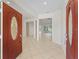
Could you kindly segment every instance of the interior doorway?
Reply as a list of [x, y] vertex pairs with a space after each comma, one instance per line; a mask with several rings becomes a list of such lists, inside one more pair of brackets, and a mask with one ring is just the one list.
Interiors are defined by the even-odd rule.
[[52, 40], [52, 18], [46, 18], [44, 19], [40, 19], [39, 22], [39, 38], [42, 39], [47, 39]]
[[26, 31], [27, 37], [32, 37], [33, 39], [34, 35], [34, 22], [32, 21], [30, 22], [26, 22]]

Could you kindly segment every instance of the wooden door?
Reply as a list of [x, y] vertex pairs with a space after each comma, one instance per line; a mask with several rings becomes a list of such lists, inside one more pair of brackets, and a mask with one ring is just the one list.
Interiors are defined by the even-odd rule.
[[[3, 59], [16, 59], [16, 58], [22, 51], [22, 36], [21, 38], [22, 34], [22, 15], [18, 12], [9, 6], [7, 4], [3, 3]], [[14, 19], [15, 19], [17, 26], [17, 30], [15, 38], [14, 39], [12, 35], [13, 31], [12, 33], [13, 30], [14, 29], [16, 28], [14, 28], [12, 29], [12, 26], [11, 26], [13, 18]], [[16, 25], [14, 24], [12, 25], [14, 26]], [[15, 31], [13, 32], [15, 33]]]
[[[66, 6], [66, 33], [67, 33], [67, 41], [66, 41], [66, 59], [78, 59], [78, 0], [69, 0], [68, 4], [67, 4], [67, 6]], [[72, 26], [70, 26], [70, 18], [69, 18], [70, 17], [70, 12], [71, 12], [71, 15], [72, 17], [71, 17], [72, 19], [71, 19], [71, 24]], [[71, 30], [72, 31], [71, 34], [69, 34], [70, 30], [69, 30], [70, 27], [72, 27]], [[71, 38], [70, 38], [71, 35]], [[71, 40], [70, 40], [71, 39]]]

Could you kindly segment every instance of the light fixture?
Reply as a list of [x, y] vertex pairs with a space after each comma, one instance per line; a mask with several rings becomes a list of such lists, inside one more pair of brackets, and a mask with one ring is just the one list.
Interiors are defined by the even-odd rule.
[[46, 1], [42, 4], [47, 5], [47, 2]]

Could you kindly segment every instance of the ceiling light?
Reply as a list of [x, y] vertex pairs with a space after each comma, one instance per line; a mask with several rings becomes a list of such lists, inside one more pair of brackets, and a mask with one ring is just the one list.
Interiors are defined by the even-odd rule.
[[46, 1], [42, 4], [47, 5], [47, 2]]

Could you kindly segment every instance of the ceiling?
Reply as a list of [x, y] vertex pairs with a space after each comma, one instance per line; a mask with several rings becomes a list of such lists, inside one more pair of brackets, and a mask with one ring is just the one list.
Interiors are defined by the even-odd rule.
[[31, 13], [29, 14], [34, 14], [39, 15], [40, 14], [54, 12], [56, 10], [60, 8], [62, 8], [63, 4], [65, 0], [11, 0], [14, 2], [24, 9], [25, 11]]

